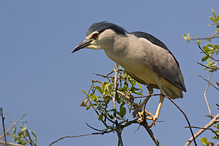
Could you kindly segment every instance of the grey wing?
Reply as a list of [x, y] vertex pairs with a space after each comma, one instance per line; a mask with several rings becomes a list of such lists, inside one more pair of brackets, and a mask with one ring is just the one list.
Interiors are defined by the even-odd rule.
[[146, 53], [145, 60], [145, 64], [150, 67], [153, 71], [166, 80], [178, 88], [184, 91], [186, 91], [185, 85], [184, 84], [184, 80], [178, 62], [171, 52], [167, 47], [165, 44], [155, 37], [147, 33], [137, 31], [139, 32], [135, 32], [129, 33], [134, 35], [140, 38], [144, 38], [152, 43], [153, 45], [150, 49], [149, 51], [148, 48], [145, 48]]
[[146, 51], [145, 54], [146, 52], [145, 60], [144, 60], [146, 65], [148, 66], [156, 73], [161, 77], [163, 78], [172, 84], [176, 87], [182, 90], [182, 91], [186, 91], [182, 74], [177, 62], [174, 56], [169, 51], [164, 49], [159, 46], [155, 45], [152, 45], [149, 52]]

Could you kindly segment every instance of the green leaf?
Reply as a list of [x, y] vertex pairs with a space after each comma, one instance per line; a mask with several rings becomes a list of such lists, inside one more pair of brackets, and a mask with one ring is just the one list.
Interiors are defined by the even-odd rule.
[[203, 143], [201, 144], [208, 145], [208, 141], [207, 138], [203, 137], [202, 140], [200, 137], [199, 140]]
[[214, 22], [215, 22], [215, 18], [214, 18], [210, 16], [209, 18]]
[[207, 44], [206, 46], [213, 48], [215, 47], [211, 44]]
[[96, 95], [92, 94], [90, 94], [90, 96], [93, 101], [97, 101], [98, 99], [98, 97]]
[[34, 137], [35, 142], [37, 139], [36, 135], [32, 130], [31, 132]]
[[88, 93], [87, 93], [82, 89], [81, 89], [84, 93], [84, 95], [85, 93], [87, 97], [88, 96], [89, 97]]
[[206, 61], [206, 60], [210, 57], [206, 55], [206, 57], [205, 55], [202, 59], [202, 62]]
[[16, 127], [14, 127], [13, 130], [13, 134], [17, 133], [16, 132]]
[[138, 95], [142, 96], [144, 95], [140, 92], [135, 92], [137, 91], [133, 92]]
[[23, 132], [21, 130], [19, 133], [18, 131], [18, 136], [23, 136]]
[[186, 34], [183, 34], [183, 37], [186, 41], [187, 39]]
[[126, 108], [121, 104], [120, 109], [120, 114], [119, 115], [123, 118], [125, 116], [126, 112]]
[[103, 115], [101, 114], [102, 115], [98, 115], [98, 120], [102, 121], [103, 119]]
[[142, 87], [140, 83], [136, 82], [139, 87], [141, 89], [141, 93], [143, 91]]
[[207, 62], [210, 66], [210, 63], [211, 65], [210, 58], [207, 58]]
[[[209, 52], [209, 48], [206, 46], [204, 46], [202, 47], [205, 52], [208, 53]], [[212, 47], [213, 47], [213, 46], [212, 45]]]
[[216, 19], [216, 14], [214, 10], [212, 9], [211, 9], [214, 16]]
[[217, 15], [216, 21], [219, 21], [219, 15]]
[[86, 109], [87, 110], [89, 110], [91, 106], [95, 105], [93, 104], [91, 104], [87, 106]]
[[199, 44], [203, 41], [198, 40], [196, 40], [196, 44]]
[[111, 120], [112, 119], [115, 117], [111, 114], [109, 113], [107, 114]]
[[188, 32], [187, 36], [185, 33], [183, 36], [184, 39], [189, 42], [191, 40], [190, 35]]
[[26, 141], [22, 140], [20, 140], [19, 142], [18, 140], [18, 144], [25, 145], [26, 145]]
[[101, 94], [103, 94], [103, 92], [102, 88], [101, 88], [98, 86], [93, 87], [98, 90], [100, 93]]
[[218, 130], [219, 128], [219, 122], [216, 127]]

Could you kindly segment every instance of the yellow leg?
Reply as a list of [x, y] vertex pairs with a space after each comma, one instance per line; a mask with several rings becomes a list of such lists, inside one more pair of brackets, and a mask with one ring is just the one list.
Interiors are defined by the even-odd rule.
[[150, 128], [154, 125], [155, 125], [156, 120], [158, 119], [161, 108], [162, 104], [164, 100], [164, 96], [162, 93], [160, 96], [160, 99], [157, 109], [155, 116], [152, 116], [153, 120], [152, 124], [148, 126], [150, 127], [148, 128]]
[[[160, 89], [160, 95], [161, 93], [160, 98], [160, 99], [157, 109], [155, 116], [148, 112], [147, 111], [144, 111], [138, 114], [141, 116], [145, 113], [143, 112], [147, 113], [145, 114], [150, 116], [151, 117], [146, 117], [146, 119], [153, 120], [153, 121], [149, 127], [150, 128], [154, 125], [155, 125], [156, 120], [158, 119], [159, 115], [162, 105], [162, 104], [164, 100], [164, 95], [162, 89]], [[152, 88], [149, 86], [147, 87], [149, 91], [149, 94], [153, 94], [153, 88]], [[140, 106], [142, 108], [145, 103], [145, 102], [146, 98]], [[143, 118], [140, 118], [138, 121], [139, 123], [142, 122], [143, 122]]]

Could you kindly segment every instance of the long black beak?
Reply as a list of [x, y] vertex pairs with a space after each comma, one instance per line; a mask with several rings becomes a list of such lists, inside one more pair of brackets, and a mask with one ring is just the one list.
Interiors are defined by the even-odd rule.
[[85, 40], [76, 46], [72, 51], [72, 53], [73, 53], [83, 48], [85, 48], [90, 45], [90, 43], [94, 40], [90, 39], [87, 39]]

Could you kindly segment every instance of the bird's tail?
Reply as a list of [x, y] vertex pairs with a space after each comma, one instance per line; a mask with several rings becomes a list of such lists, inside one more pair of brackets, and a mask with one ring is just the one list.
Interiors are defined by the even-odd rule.
[[163, 91], [165, 92], [165, 95], [173, 99], [179, 98], [183, 98], [183, 94], [181, 89], [175, 87], [169, 88], [171, 87], [163, 87]]

